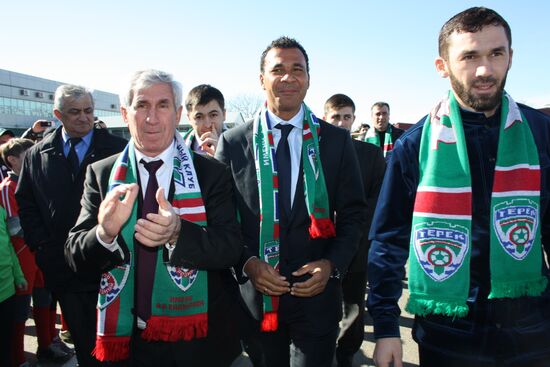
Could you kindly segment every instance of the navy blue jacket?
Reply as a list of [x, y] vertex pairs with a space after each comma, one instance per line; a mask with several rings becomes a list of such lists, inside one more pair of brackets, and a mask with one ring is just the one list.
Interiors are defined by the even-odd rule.
[[[414, 202], [419, 179], [418, 156], [424, 118], [410, 129], [396, 142], [389, 161], [372, 225], [370, 235], [372, 242], [369, 254], [368, 277], [370, 284], [370, 292], [367, 302], [368, 309], [374, 320], [374, 338], [399, 336], [398, 320], [400, 312], [398, 301], [402, 293], [402, 281], [409, 252], [409, 243]], [[465, 133], [471, 173], [473, 201], [471, 266], [471, 277], [468, 304], [486, 302], [490, 289], [489, 245], [490, 204], [499, 133], [500, 109], [491, 117], [486, 119], [485, 114], [461, 111]], [[541, 171], [541, 227], [542, 241], [546, 251], [550, 250], [550, 212], [549, 208], [550, 190], [550, 117], [534, 109], [520, 104], [520, 109], [528, 121], [538, 149]], [[549, 274], [546, 265], [542, 264], [544, 274]]]

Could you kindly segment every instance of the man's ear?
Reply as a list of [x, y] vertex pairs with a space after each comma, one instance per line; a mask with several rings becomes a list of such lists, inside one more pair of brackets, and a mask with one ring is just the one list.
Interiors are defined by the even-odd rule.
[[120, 109], [121, 114], [124, 122], [125, 122], [127, 126], [128, 125], [128, 121], [127, 114], [128, 112], [126, 107], [121, 106]]
[[6, 163], [8, 164], [9, 168], [12, 168], [17, 159], [17, 157], [10, 155], [6, 157], [7, 162]]
[[509, 62], [508, 71], [510, 70], [512, 66], [513, 54], [513, 49], [510, 48], [510, 58]]
[[447, 63], [442, 57], [438, 56], [435, 60], [435, 64], [436, 70], [441, 77], [444, 78], [445, 78], [449, 76], [448, 67]]
[[263, 73], [260, 73], [259, 77], [260, 83], [262, 87], [263, 90], [265, 90], [264, 82], [264, 78]]
[[179, 124], [182, 114], [183, 110], [183, 106], [181, 106], [177, 109], [176, 114], [177, 123]]
[[62, 118], [62, 114], [60, 110], [56, 109], [54, 109], [53, 112], [56, 118], [60, 121], [62, 121], [61, 116]]

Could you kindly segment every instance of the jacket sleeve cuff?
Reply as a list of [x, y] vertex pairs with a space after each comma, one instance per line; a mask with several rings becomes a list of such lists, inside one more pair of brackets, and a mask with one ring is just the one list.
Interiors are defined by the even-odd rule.
[[374, 334], [374, 338], [377, 339], [391, 337], [400, 337], [400, 333], [398, 320], [376, 320], [373, 322]]

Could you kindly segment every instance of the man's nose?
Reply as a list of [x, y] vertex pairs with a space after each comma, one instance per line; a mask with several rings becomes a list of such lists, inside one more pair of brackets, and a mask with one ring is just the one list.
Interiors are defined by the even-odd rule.
[[482, 63], [476, 68], [476, 77], [482, 77], [491, 76], [493, 71], [493, 69], [490, 61], [486, 59], [483, 59]]
[[285, 73], [281, 79], [281, 81], [285, 81], [288, 82], [294, 79], [294, 75], [292, 73], [288, 72], [286, 73]]
[[149, 109], [147, 114], [146, 121], [147, 122], [152, 123], [156, 122], [156, 113], [154, 108], [150, 108], [152, 109]]

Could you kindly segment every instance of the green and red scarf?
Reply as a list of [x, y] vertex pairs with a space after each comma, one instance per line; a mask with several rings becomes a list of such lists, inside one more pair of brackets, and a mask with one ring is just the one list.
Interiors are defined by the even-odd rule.
[[[389, 152], [393, 149], [392, 125], [388, 123], [388, 127], [384, 135], [383, 154], [385, 158]], [[378, 132], [375, 128], [370, 128], [365, 135], [364, 141], [375, 145], [380, 147], [381, 143], [380, 140], [380, 136]]]
[[[260, 214], [260, 234], [259, 257], [278, 270], [279, 260], [279, 223], [278, 180], [275, 153], [275, 149], [272, 131], [273, 127], [267, 113], [265, 103], [253, 122], [253, 137], [255, 164], [259, 188]], [[316, 118], [307, 106], [303, 103], [304, 113], [302, 136], [302, 160], [304, 179], [306, 205], [311, 221], [309, 231], [310, 239], [335, 237], [335, 228], [330, 216], [328, 198], [319, 149], [319, 125]], [[262, 331], [277, 331], [278, 323], [277, 314], [279, 297], [274, 297], [263, 295], [263, 318], [261, 326]]]
[[[152, 295], [152, 306], [151, 315], [141, 336], [147, 341], [168, 341], [189, 340], [206, 336], [208, 321], [207, 313], [208, 303], [207, 272], [171, 266], [164, 260], [168, 258], [166, 247], [158, 251]], [[131, 310], [134, 306], [134, 290], [135, 254], [134, 229], [138, 215], [136, 199], [130, 218], [121, 231], [121, 235], [129, 249], [130, 257], [126, 263], [103, 274], [101, 279], [98, 303], [98, 319], [96, 344], [93, 354], [99, 361], [120, 361], [128, 358], [130, 337], [132, 332], [134, 319]], [[191, 153], [180, 135], [176, 132], [173, 178], [175, 185], [175, 192], [171, 203], [175, 211], [180, 218], [206, 227], [207, 219], [205, 209]], [[121, 184], [136, 183], [137, 172], [134, 143], [130, 141], [113, 166], [109, 182], [109, 191]]]
[[[414, 208], [410, 248], [410, 264], [409, 281], [410, 297], [406, 309], [416, 315], [439, 314], [454, 317], [465, 317], [468, 313], [467, 300], [470, 283], [470, 262], [472, 230], [472, 197], [471, 176], [465, 137], [459, 107], [453, 93], [449, 92], [448, 96], [435, 107], [427, 119], [422, 132], [419, 156], [419, 169], [420, 175]], [[547, 285], [547, 278], [541, 274], [542, 253], [540, 231], [540, 170], [538, 152], [528, 123], [511, 97], [504, 93], [501, 106], [501, 122], [491, 202], [490, 242], [489, 246], [491, 283], [489, 298], [512, 298], [541, 295]]]

